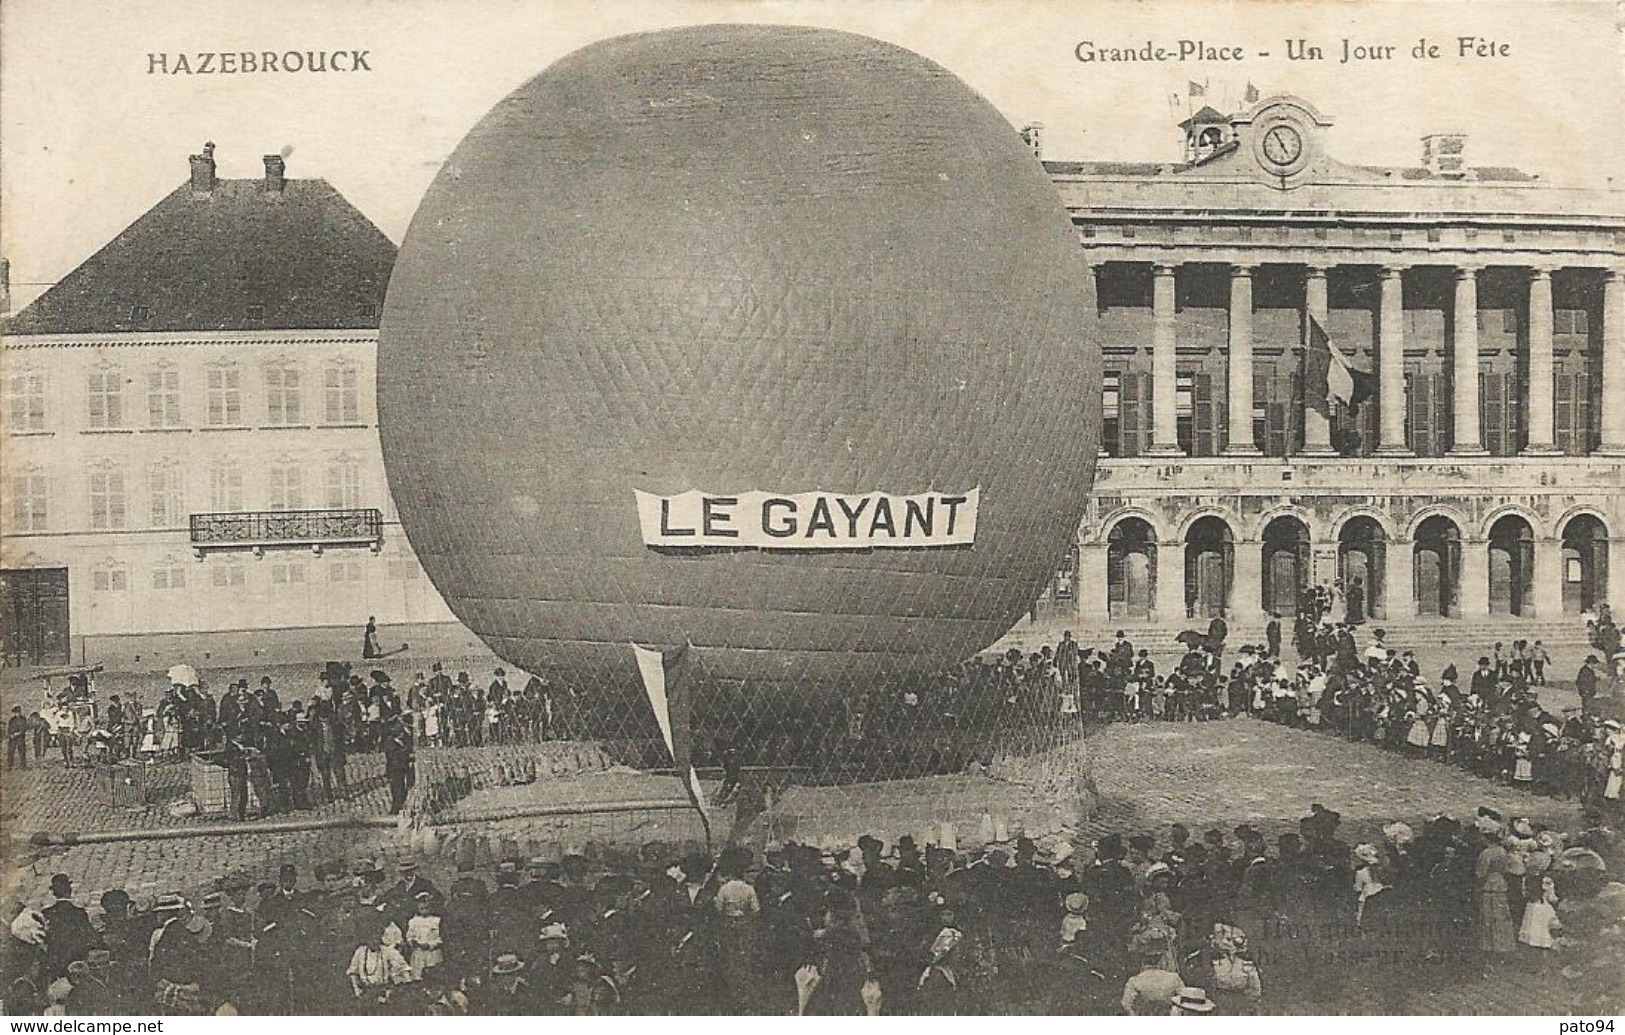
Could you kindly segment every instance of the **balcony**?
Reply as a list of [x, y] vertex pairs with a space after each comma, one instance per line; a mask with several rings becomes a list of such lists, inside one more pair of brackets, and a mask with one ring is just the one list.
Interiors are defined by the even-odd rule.
[[208, 513], [192, 514], [190, 520], [190, 542], [194, 554], [200, 558], [209, 550], [249, 549], [259, 556], [267, 548], [308, 547], [317, 554], [327, 547], [364, 545], [376, 553], [380, 549], [383, 533], [382, 512], [375, 508], [335, 509]]

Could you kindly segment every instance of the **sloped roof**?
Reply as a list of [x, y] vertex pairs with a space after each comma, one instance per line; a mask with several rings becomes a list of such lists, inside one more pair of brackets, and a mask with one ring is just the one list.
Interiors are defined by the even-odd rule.
[[1209, 105], [1204, 105], [1188, 118], [1179, 123], [1180, 128], [1187, 128], [1194, 125], [1223, 124], [1228, 124], [1231, 117], [1221, 113]]
[[376, 329], [396, 252], [395, 244], [323, 179], [288, 179], [280, 191], [267, 189], [260, 179], [218, 180], [213, 190], [202, 194], [183, 184], [0, 328], [9, 334], [53, 334], [291, 329]]

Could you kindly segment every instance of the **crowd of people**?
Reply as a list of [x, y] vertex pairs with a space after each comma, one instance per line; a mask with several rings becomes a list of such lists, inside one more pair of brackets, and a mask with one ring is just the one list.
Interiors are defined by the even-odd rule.
[[1295, 829], [1270, 839], [1253, 827], [1104, 835], [1087, 844], [1022, 838], [965, 853], [900, 838], [891, 846], [870, 835], [841, 850], [791, 843], [726, 847], [716, 856], [663, 843], [525, 860], [517, 852], [449, 851], [399, 859], [388, 874], [375, 857], [324, 860], [310, 875], [284, 864], [274, 876], [233, 873], [202, 889], [179, 889], [142, 903], [117, 887], [100, 892], [96, 917], [74, 901], [75, 886], [63, 873], [50, 881], [51, 905], [7, 915], [7, 1012], [78, 1015], [163, 1013], [482, 1014], [745, 1013], [844, 1015], [981, 1013], [1014, 1010], [1147, 1015], [1268, 1012], [1294, 995], [1311, 995], [1322, 1007], [1383, 1012], [1420, 981], [1441, 983], [1497, 966], [1524, 966], [1587, 934], [1564, 903], [1585, 903], [1606, 888], [1607, 831], [1562, 832], [1485, 808], [1464, 820], [1438, 814], [1416, 828], [1392, 821], [1367, 843], [1343, 840], [1340, 813], [1315, 804]]

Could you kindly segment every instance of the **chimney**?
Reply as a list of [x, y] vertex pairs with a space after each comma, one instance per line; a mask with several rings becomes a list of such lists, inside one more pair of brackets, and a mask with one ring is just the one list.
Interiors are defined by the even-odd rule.
[[217, 184], [213, 142], [207, 142], [204, 146], [202, 153], [189, 156], [191, 175], [191, 186], [194, 192], [210, 193]]
[[280, 193], [285, 185], [285, 159], [279, 154], [271, 154], [263, 156], [265, 170], [264, 189], [268, 191]]
[[1467, 140], [1466, 133], [1432, 133], [1422, 138], [1422, 166], [1429, 172], [1439, 177], [1460, 179], [1466, 176], [1465, 147]]
[[1034, 122], [1028, 124], [1021, 129], [1021, 135], [1035, 158], [1042, 159], [1041, 135], [1043, 128], [1043, 123]]

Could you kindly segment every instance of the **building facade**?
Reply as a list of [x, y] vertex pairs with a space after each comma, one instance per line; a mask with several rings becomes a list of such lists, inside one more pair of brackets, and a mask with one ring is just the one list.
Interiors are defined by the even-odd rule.
[[[1278, 95], [1230, 117], [1206, 108], [1185, 122], [1187, 161], [1173, 165], [1048, 162], [1097, 277], [1105, 330], [1104, 445], [1096, 489], [1072, 559], [1047, 592], [1046, 610], [1090, 621], [1182, 621], [1222, 614], [1245, 625], [1272, 611], [1289, 616], [1307, 585], [1339, 583], [1363, 601], [1365, 614], [1390, 621], [1506, 615], [1552, 619], [1625, 603], [1625, 292], [1625, 192], [1566, 189], [1513, 169], [1472, 167], [1462, 134], [1428, 136], [1419, 167], [1381, 168], [1342, 164], [1327, 151], [1330, 120], [1302, 99]], [[1315, 327], [1371, 394], [1338, 399], [1304, 374]]]
[[[1625, 355], [1625, 191], [1562, 188], [1515, 169], [1473, 167], [1461, 134], [1428, 136], [1418, 167], [1382, 168], [1340, 163], [1327, 149], [1331, 121], [1303, 99], [1280, 95], [1233, 116], [1205, 109], [1185, 122], [1187, 160], [1176, 164], [1045, 162], [1069, 209], [1096, 278], [1104, 333], [1103, 458], [1076, 548], [1038, 607], [1078, 624], [1181, 623], [1220, 614], [1245, 625], [1291, 609], [1309, 584], [1355, 586], [1368, 614], [1389, 622], [1498, 616], [1555, 619], [1625, 604]], [[383, 625], [451, 625], [455, 620], [412, 556], [389, 498], [377, 432], [374, 375], [377, 327], [396, 248], [324, 181], [287, 179], [281, 156], [266, 156], [263, 180], [220, 180], [210, 146], [191, 158], [189, 180], [11, 320], [2, 334], [4, 513], [0, 515], [0, 602], [5, 664], [62, 663], [98, 637], [359, 626], [371, 614]], [[1304, 373], [1313, 326], [1371, 395], [1333, 398]]]
[[189, 180], [6, 324], [3, 350], [4, 414], [3, 613], [5, 664], [56, 664], [79, 658], [84, 639], [173, 632], [252, 630], [389, 623], [449, 622], [453, 618], [420, 569], [399, 529], [385, 482], [374, 407], [374, 364], [379, 316], [396, 249], [391, 242], [324, 181], [287, 179], [281, 156], [268, 156], [263, 180], [219, 180], [211, 148], [192, 158]]

